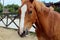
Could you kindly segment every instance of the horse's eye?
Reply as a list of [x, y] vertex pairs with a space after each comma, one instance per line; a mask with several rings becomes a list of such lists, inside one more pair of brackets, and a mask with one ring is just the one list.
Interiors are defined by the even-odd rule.
[[32, 14], [32, 11], [29, 11], [29, 14]]

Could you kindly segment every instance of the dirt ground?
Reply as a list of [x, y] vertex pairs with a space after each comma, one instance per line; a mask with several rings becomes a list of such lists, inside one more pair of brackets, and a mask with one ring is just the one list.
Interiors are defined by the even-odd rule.
[[17, 30], [9, 29], [5, 29], [7, 28], [0, 27], [0, 40], [37, 40], [37, 39], [36, 35], [30, 35], [30, 34], [26, 37], [22, 38], [18, 35]]

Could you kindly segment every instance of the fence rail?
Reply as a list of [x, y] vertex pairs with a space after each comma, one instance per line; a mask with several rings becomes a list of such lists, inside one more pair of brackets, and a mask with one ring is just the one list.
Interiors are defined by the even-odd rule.
[[[20, 27], [13, 21], [16, 20], [18, 18], [20, 22], [20, 18], [19, 14], [15, 13], [0, 13], [0, 23], [2, 20], [2, 22], [6, 27], [6, 28], [12, 23], [13, 23], [17, 26], [15, 27]], [[11, 21], [11, 22], [8, 23], [8, 19], [12, 20]], [[6, 22], [3, 21], [4, 18], [6, 18]]]

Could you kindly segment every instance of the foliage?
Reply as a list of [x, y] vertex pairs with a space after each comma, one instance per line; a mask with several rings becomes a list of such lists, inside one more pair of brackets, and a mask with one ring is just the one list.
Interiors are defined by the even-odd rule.
[[[19, 6], [15, 4], [11, 4], [10, 6], [9, 4], [5, 6], [4, 7], [6, 10], [7, 8], [9, 12], [14, 13], [18, 13], [18, 10]], [[3, 6], [0, 2], [0, 12], [2, 12], [3, 11]]]
[[60, 12], [60, 7], [55, 7], [55, 9], [54, 7], [55, 11]]
[[8, 12], [14, 13], [18, 13], [18, 11], [17, 11], [19, 7], [18, 5], [12, 4], [13, 5], [8, 5], [4, 7], [6, 8], [10, 11]]
[[2, 10], [3, 8], [3, 6], [0, 2], [0, 12], [4, 11]]

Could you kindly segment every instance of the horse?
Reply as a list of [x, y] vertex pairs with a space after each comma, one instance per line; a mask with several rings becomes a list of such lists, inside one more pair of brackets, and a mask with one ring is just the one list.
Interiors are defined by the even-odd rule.
[[[37, 1], [34, 0], [31, 2], [31, 0], [30, 0], [30, 2], [25, 6], [26, 8], [25, 8], [26, 9], [24, 12], [25, 12], [24, 15], [23, 15], [24, 17], [22, 18], [22, 16], [21, 16], [21, 19], [23, 19], [23, 24], [22, 23], [20, 24], [20, 28], [21, 26], [24, 28], [21, 28], [22, 30], [20, 30], [20, 36], [25, 36], [26, 34], [28, 32], [32, 25], [32, 24], [35, 24], [36, 25], [36, 29], [35, 30], [36, 31], [36, 35], [37, 35], [38, 40], [60, 40], [60, 14], [57, 12], [53, 10], [50, 10], [50, 8], [46, 7], [41, 4], [38, 3]], [[21, 21], [22, 22], [22, 20]], [[22, 11], [23, 12], [23, 11]], [[22, 14], [21, 15], [22, 15]]]

